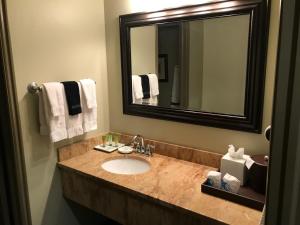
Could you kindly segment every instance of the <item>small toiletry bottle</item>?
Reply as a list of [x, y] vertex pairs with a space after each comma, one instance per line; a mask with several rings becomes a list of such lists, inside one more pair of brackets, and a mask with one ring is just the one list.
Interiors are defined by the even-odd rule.
[[108, 135], [102, 135], [102, 146], [105, 147], [106, 146], [107, 136]]
[[109, 146], [112, 146], [112, 134], [110, 134], [112, 133], [108, 134], [108, 138]]
[[113, 137], [114, 146], [117, 147], [118, 147], [119, 141], [119, 135], [118, 134], [114, 134]]

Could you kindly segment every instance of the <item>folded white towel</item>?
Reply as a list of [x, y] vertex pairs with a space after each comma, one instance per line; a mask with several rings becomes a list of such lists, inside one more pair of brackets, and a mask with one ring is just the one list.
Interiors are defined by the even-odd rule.
[[214, 171], [209, 171], [207, 175], [207, 178], [210, 185], [214, 187], [219, 188], [221, 187], [221, 180], [222, 174], [220, 172]]
[[65, 110], [64, 109], [63, 99], [61, 97], [62, 94], [60, 88], [58, 88], [58, 82], [48, 82], [50, 83], [45, 83], [43, 84], [46, 94], [47, 94], [51, 112], [52, 117], [53, 116], [59, 116], [64, 115]]
[[90, 109], [97, 107], [96, 92], [96, 85], [94, 80], [90, 79], [81, 79], [80, 82], [82, 87], [83, 93], [83, 97], [84, 95], [87, 104], [87, 108]]
[[[84, 92], [89, 92], [90, 90], [84, 87], [86, 84], [86, 82], [80, 82], [83, 80], [80, 80], [79, 91], [80, 89], [81, 101], [82, 112], [83, 122], [83, 131], [85, 132], [89, 132], [97, 129], [97, 108], [96, 92], [96, 88], [94, 80], [94, 85], [93, 92], [96, 94], [93, 94], [94, 98], [94, 103], [96, 102], [96, 104], [93, 104], [93, 108], [89, 108], [87, 103], [88, 101], [87, 95], [92, 96], [89, 94]], [[90, 83], [86, 86], [90, 86], [91, 85]]]
[[223, 188], [227, 191], [231, 192], [236, 193], [239, 191], [241, 183], [237, 178], [227, 173], [226, 173], [224, 177], [223, 178]]
[[159, 86], [158, 79], [156, 74], [148, 74], [150, 89], [150, 96], [153, 97], [158, 96], [159, 94]]
[[[72, 138], [76, 136], [82, 135], [84, 133], [82, 123], [83, 125], [82, 113], [81, 113], [74, 115], [69, 115], [69, 113], [65, 113], [65, 118], [67, 129], [68, 138]], [[66, 97], [64, 94], [64, 102], [65, 112], [68, 112], [68, 107]], [[78, 82], [79, 90], [81, 89], [81, 87], [80, 82], [79, 84]], [[80, 91], [80, 98], [82, 99], [82, 94]]]
[[137, 101], [142, 99], [143, 97], [143, 93], [142, 86], [141, 77], [137, 75], [132, 75], [132, 97], [133, 103], [136, 103]]
[[[67, 138], [67, 132], [65, 119], [64, 100], [64, 89], [62, 84], [58, 82], [52, 82], [50, 86], [49, 83], [43, 83], [43, 91], [41, 92], [42, 98], [40, 102], [44, 107], [44, 112], [41, 109], [40, 112], [42, 114], [44, 113], [44, 121], [42, 115], [40, 117], [41, 126], [40, 129], [41, 134], [45, 134], [48, 133], [52, 142], [56, 142]], [[46, 85], [47, 87], [51, 86], [51, 90], [49, 87], [47, 92], [46, 90]], [[52, 97], [55, 98], [55, 102], [53, 99], [49, 99]], [[55, 111], [56, 116], [53, 115]], [[47, 125], [45, 127], [45, 120]], [[63, 105], [57, 105], [58, 103]], [[57, 109], [53, 109], [53, 107], [56, 108]], [[54, 104], [52, 103], [57, 102]]]

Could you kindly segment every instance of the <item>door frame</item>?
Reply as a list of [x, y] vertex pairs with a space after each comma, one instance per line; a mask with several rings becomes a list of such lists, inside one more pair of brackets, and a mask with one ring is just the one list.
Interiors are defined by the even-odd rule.
[[6, 5], [6, 0], [0, 0], [0, 57], [1, 61], [0, 66], [0, 131], [0, 211], [0, 223], [7, 225], [32, 225], [31, 216], [29, 203], [28, 190], [26, 175], [23, 145], [21, 134], [17, 95], [14, 76], [12, 56], [8, 24]]
[[293, 225], [299, 224], [300, 218], [299, 212], [300, 210], [300, 178], [299, 174], [300, 168], [300, 32], [300, 4], [299, 0], [282, 0], [281, 18], [279, 42], [275, 88], [274, 97], [272, 127], [271, 148], [271, 152], [269, 172], [268, 192], [266, 210], [266, 225], [272, 225], [280, 224]]

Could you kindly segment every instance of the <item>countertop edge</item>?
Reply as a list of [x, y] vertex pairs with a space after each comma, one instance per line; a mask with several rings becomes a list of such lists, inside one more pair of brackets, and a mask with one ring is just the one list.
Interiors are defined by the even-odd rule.
[[210, 220], [219, 224], [228, 224], [220, 220], [203, 215], [190, 210], [170, 203], [143, 193], [138, 192], [134, 190], [121, 185], [115, 183], [108, 180], [97, 177], [83, 172], [73, 168], [64, 165], [57, 161], [57, 165], [59, 169], [65, 170], [69, 172], [73, 172], [77, 174], [85, 177], [91, 179], [91, 180], [112, 188], [116, 189], [117, 191], [124, 192], [130, 195], [135, 198], [141, 198], [155, 204], [165, 207], [169, 208], [167, 209], [175, 210], [179, 211], [183, 213], [187, 213], [192, 216], [195, 217], [202, 219]]

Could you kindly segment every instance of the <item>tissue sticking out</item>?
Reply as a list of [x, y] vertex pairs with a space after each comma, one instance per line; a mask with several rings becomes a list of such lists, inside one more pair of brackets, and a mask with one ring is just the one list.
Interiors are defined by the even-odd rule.
[[229, 156], [235, 159], [243, 159], [244, 153], [244, 148], [239, 148], [236, 152], [235, 149], [234, 145], [229, 145], [228, 148], [229, 146], [228, 150]]

